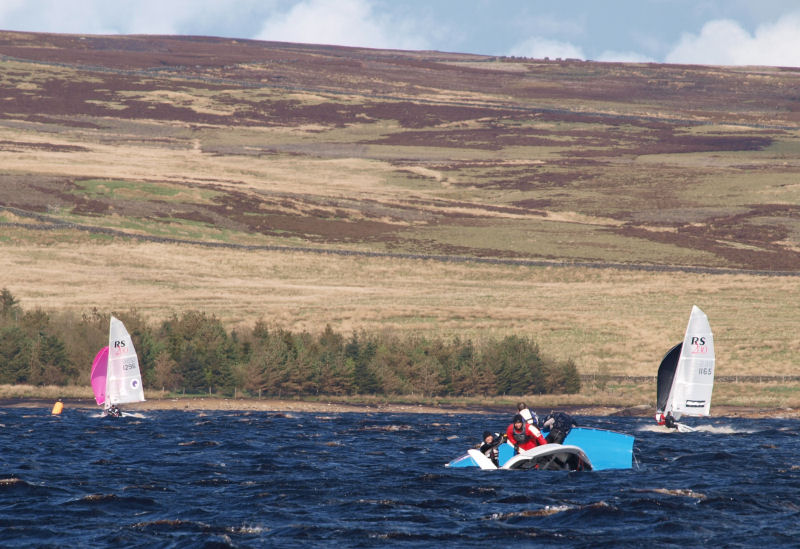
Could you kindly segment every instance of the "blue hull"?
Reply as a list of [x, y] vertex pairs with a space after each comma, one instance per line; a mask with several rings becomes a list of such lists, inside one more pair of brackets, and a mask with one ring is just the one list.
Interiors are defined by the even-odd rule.
[[[631, 469], [633, 464], [633, 450], [634, 436], [601, 429], [574, 427], [566, 438], [563, 444], [577, 446], [582, 449], [591, 462], [594, 471], [610, 469]], [[447, 467], [478, 467], [476, 461], [467, 453], [447, 463]], [[514, 456], [513, 446], [505, 442], [499, 448], [499, 463], [501, 467]]]
[[594, 470], [615, 469], [630, 469], [633, 465], [633, 452], [634, 436], [607, 430], [575, 427], [570, 432], [563, 443], [580, 447], [591, 461]]

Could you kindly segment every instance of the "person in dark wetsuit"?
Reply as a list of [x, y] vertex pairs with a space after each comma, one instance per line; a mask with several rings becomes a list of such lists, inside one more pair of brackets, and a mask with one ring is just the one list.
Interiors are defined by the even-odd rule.
[[562, 444], [572, 428], [572, 427], [577, 426], [577, 422], [570, 415], [563, 412], [550, 412], [544, 419], [542, 423], [542, 428], [549, 430], [546, 439], [548, 443], [555, 443]]
[[503, 441], [503, 437], [498, 433], [492, 433], [486, 430], [483, 434], [483, 441], [478, 450], [491, 460], [494, 465], [499, 467], [499, 451], [498, 447]]

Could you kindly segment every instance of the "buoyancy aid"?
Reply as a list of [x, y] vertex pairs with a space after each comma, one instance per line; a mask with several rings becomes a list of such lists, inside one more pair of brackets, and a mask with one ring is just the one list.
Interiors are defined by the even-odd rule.
[[530, 438], [524, 425], [522, 431], [518, 431], [515, 427], [512, 432], [514, 440], [516, 441], [518, 445], [522, 445], [528, 442], [529, 438]]

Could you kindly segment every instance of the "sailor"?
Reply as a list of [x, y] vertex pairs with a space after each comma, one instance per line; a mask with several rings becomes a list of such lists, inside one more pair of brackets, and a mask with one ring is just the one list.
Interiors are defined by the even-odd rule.
[[574, 426], [577, 426], [577, 423], [572, 416], [563, 412], [551, 412], [543, 419], [542, 428], [549, 430], [546, 439], [548, 443], [552, 443], [563, 444], [564, 440]]
[[494, 465], [499, 467], [499, 451], [498, 447], [504, 441], [503, 436], [498, 433], [492, 433], [486, 430], [483, 434], [483, 441], [478, 450], [491, 460]]
[[521, 415], [518, 414], [514, 416], [512, 423], [507, 428], [506, 434], [509, 443], [515, 446], [515, 454], [541, 445], [548, 444], [537, 427], [526, 423]]
[[107, 409], [106, 414], [107, 416], [116, 418], [121, 417], [121, 412], [119, 408], [115, 405], [112, 405]]
[[517, 405], [518, 412], [522, 417], [528, 425], [532, 425], [537, 428], [540, 427], [539, 419], [536, 414], [536, 413], [529, 409], [524, 402], [519, 402]]
[[678, 426], [672, 413], [673, 412], [667, 412], [666, 416], [663, 412], [657, 412], [656, 417], [657, 424], [672, 429], [678, 429]]

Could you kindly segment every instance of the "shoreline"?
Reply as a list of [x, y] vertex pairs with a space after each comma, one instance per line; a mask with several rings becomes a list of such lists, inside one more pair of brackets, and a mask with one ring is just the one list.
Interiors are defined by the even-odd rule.
[[[286, 412], [317, 413], [409, 413], [454, 415], [458, 414], [481, 415], [504, 413], [512, 414], [513, 410], [506, 406], [491, 405], [481, 406], [456, 406], [394, 403], [367, 404], [276, 399], [258, 399], [206, 397], [186, 397], [182, 398], [154, 398], [143, 402], [126, 405], [125, 410], [146, 411], [177, 410], [188, 411]], [[656, 411], [650, 406], [565, 405], [553, 407], [575, 416], [611, 416], [650, 417]], [[741, 406], [720, 405], [712, 408], [711, 419], [724, 417], [761, 418], [800, 418], [800, 410], [792, 408], [764, 408]], [[40, 408], [51, 409], [55, 401], [42, 398], [2, 398], [0, 402], [0, 408]], [[92, 399], [63, 398], [64, 410], [76, 409], [93, 410], [99, 408]]]

